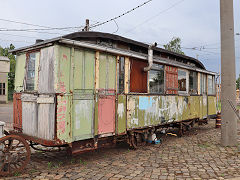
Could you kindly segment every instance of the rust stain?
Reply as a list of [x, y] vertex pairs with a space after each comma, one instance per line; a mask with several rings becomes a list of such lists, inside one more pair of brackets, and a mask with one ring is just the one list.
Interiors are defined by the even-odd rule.
[[14, 107], [13, 112], [14, 110], [13, 114], [14, 112], [13, 117], [13, 125], [14, 129], [19, 130], [21, 131], [22, 129], [22, 108], [21, 93], [14, 93], [13, 98], [13, 109]]

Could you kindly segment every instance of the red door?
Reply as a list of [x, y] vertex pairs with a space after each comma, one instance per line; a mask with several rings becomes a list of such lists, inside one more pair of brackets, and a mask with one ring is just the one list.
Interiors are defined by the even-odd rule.
[[113, 133], [115, 132], [115, 90], [100, 90], [99, 93], [98, 113], [98, 134], [102, 134]]

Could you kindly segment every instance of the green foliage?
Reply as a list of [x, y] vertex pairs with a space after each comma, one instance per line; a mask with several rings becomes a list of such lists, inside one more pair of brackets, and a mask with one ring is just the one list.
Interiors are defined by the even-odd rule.
[[240, 89], [240, 73], [239, 76], [237, 80], [236, 81], [236, 89]]
[[9, 53], [9, 50], [11, 50], [15, 49], [15, 46], [12, 44], [9, 45], [11, 46], [4, 48], [3, 49], [0, 45], [0, 56], [7, 56], [10, 60], [10, 73], [8, 75], [8, 99], [11, 100], [12, 100], [13, 96], [14, 86], [15, 73], [15, 69], [16, 61], [15, 56]]
[[167, 44], [162, 46], [165, 48], [165, 49], [170, 51], [184, 55], [184, 53], [181, 48], [181, 39], [178, 37], [173, 37], [172, 40]]

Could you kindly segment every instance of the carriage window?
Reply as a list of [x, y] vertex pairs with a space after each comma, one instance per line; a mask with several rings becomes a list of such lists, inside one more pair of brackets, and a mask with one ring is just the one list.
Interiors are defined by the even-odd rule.
[[202, 74], [201, 72], [200, 77], [200, 94], [206, 94], [206, 74]]
[[187, 93], [187, 72], [183, 70], [180, 70], [179, 68], [178, 73], [178, 91], [181, 93]]
[[163, 65], [153, 65], [153, 69], [149, 71], [149, 89], [150, 93], [164, 93], [164, 70]]
[[189, 93], [192, 94], [197, 94], [198, 88], [198, 79], [197, 72], [191, 71], [190, 70], [189, 77]]
[[211, 75], [208, 75], [208, 94], [212, 94], [211, 95], [215, 94], [215, 77]]
[[0, 83], [0, 95], [5, 95], [5, 83]]
[[28, 57], [27, 66], [26, 81], [26, 90], [34, 90], [34, 86], [35, 70], [35, 65], [36, 57], [36, 53], [30, 53]]
[[120, 57], [118, 67], [118, 93], [120, 94], [124, 93], [124, 68], [125, 70], [124, 65], [125, 61], [124, 57]]

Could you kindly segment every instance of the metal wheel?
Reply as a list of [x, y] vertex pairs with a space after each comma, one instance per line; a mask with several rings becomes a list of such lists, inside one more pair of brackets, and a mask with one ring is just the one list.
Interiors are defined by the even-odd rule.
[[135, 134], [131, 136], [131, 144], [134, 149], [136, 149], [142, 146], [146, 145], [146, 140], [145, 142], [144, 134], [140, 133], [133, 133]]
[[30, 160], [30, 155], [31, 153], [30, 148], [26, 140], [21, 137], [14, 135], [10, 135], [0, 138], [0, 175], [2, 176], [6, 176], [8, 175], [17, 173], [22, 171], [26, 166]]

